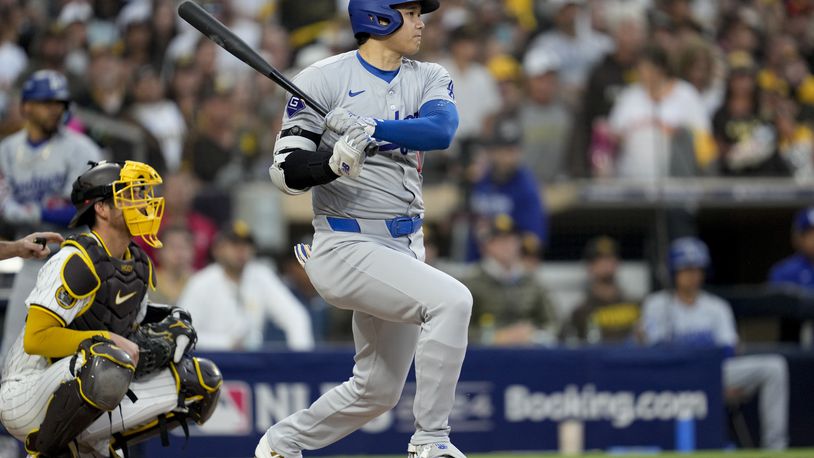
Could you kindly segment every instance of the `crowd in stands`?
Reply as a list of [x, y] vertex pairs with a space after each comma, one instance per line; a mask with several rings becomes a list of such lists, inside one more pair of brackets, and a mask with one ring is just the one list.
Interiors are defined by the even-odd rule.
[[[454, 145], [447, 151], [430, 153], [424, 169], [425, 183], [458, 182], [469, 232], [459, 260], [477, 263], [478, 275], [508, 286], [525, 281], [525, 272], [539, 267], [550, 229], [542, 192], [546, 184], [587, 177], [656, 180], [670, 176], [780, 176], [804, 182], [814, 179], [814, 1], [564, 0], [537, 2], [514, 0], [447, 0], [440, 11], [425, 18], [428, 24], [419, 59], [441, 62], [453, 76], [461, 120]], [[108, 159], [144, 159], [162, 173], [167, 204], [162, 233], [166, 246], [161, 253], [148, 247], [159, 269], [161, 299], [179, 301], [185, 283], [212, 262], [218, 228], [234, 218], [229, 199], [243, 183], [265, 180], [285, 95], [276, 85], [226, 53], [178, 18], [174, 0], [71, 0], [26, 2], [11, 0], [0, 3], [0, 136], [20, 131], [26, 119], [18, 101], [21, 84], [36, 70], [51, 69], [67, 76], [72, 97], [66, 128], [88, 135]], [[334, 5], [337, 13], [305, 29], [292, 26], [285, 0], [208, 0], [201, 3], [279, 69], [291, 74], [323, 57], [355, 47], [340, 0]], [[612, 283], [606, 253], [614, 253], [613, 241], [601, 240], [588, 250], [589, 289], [586, 303], [575, 312], [575, 322], [553, 327], [552, 307], [543, 291], [533, 293], [535, 332], [522, 331], [538, 341], [564, 338], [595, 339], [594, 323], [585, 312], [589, 304], [624, 303]], [[295, 295], [326, 313], [327, 309], [292, 266], [281, 264], [279, 271], [296, 284]], [[335, 327], [323, 318], [311, 317], [320, 322], [319, 342]], [[485, 321], [504, 319], [489, 312], [496, 304], [484, 307]], [[447, 242], [443, 233], [427, 238]], [[623, 306], [631, 320], [639, 315]], [[485, 284], [475, 278], [473, 290]]]

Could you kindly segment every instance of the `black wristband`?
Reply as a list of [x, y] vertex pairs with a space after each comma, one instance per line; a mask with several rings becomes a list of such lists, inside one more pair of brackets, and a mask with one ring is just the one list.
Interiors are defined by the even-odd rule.
[[313, 186], [325, 184], [334, 180], [339, 177], [330, 169], [329, 160], [331, 156], [330, 152], [309, 151], [300, 149], [279, 152], [278, 154], [289, 152], [281, 166], [284, 172], [286, 186], [292, 189], [305, 189]]

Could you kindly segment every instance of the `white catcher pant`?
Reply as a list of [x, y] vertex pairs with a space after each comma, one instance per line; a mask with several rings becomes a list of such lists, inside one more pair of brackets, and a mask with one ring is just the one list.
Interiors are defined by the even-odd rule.
[[315, 288], [328, 302], [340, 308], [354, 311], [353, 330], [356, 352], [352, 378], [321, 396], [307, 409], [295, 413], [271, 427], [266, 436], [272, 449], [287, 458], [298, 458], [302, 451], [322, 448], [344, 437], [395, 406], [399, 399], [411, 364], [415, 355], [417, 389], [413, 407], [416, 431], [410, 442], [418, 444], [449, 440], [448, 418], [453, 405], [455, 390], [465, 354], [472, 299], [468, 289], [455, 279], [423, 262], [423, 236], [420, 231], [412, 236], [398, 238], [323, 230], [318, 225], [311, 256], [304, 266]]
[[27, 314], [27, 309], [25, 305], [25, 301], [35, 286], [38, 273], [41, 267], [45, 264], [46, 260], [26, 259], [23, 263], [21, 270], [15, 275], [4, 318], [4, 327], [2, 339], [2, 344], [0, 344], [0, 368], [7, 354], [20, 332], [24, 327]]
[[788, 418], [789, 390], [788, 369], [786, 360], [781, 355], [751, 355], [731, 357], [723, 363], [723, 377], [724, 385], [728, 388], [738, 388], [751, 395], [759, 391], [759, 413], [761, 428], [761, 444], [764, 449], [782, 450], [788, 447]]
[[[126, 396], [121, 403], [121, 411], [115, 409], [110, 417], [105, 413], [85, 430], [77, 439], [81, 449], [85, 451], [82, 456], [95, 457], [108, 457], [107, 449], [112, 434], [143, 425], [153, 420], [160, 414], [169, 412], [176, 407], [178, 396], [175, 386], [175, 379], [168, 368], [148, 378], [132, 382], [130, 388], [139, 399], [134, 404]], [[28, 374], [20, 379], [5, 379], [0, 387], [0, 419], [10, 434], [23, 441], [28, 433], [38, 428], [44, 419], [49, 400], [61, 383], [75, 378], [69, 372], [70, 357], [62, 359], [45, 369]]]

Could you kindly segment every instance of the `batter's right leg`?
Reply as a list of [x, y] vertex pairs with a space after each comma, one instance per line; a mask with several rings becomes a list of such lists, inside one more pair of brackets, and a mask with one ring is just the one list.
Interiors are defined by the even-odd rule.
[[305, 266], [314, 286], [328, 302], [342, 308], [363, 311], [384, 320], [415, 324], [421, 327], [415, 355], [416, 381], [416, 393], [413, 410], [416, 421], [416, 432], [411, 439], [411, 444], [418, 445], [450, 441], [448, 419], [453, 407], [456, 387], [465, 355], [472, 304], [472, 296], [468, 289], [453, 277], [420, 261], [413, 256], [382, 245], [391, 241], [329, 244], [335, 240], [343, 240], [333, 233], [314, 240], [321, 243]]
[[324, 394], [307, 409], [298, 412], [272, 426], [262, 440], [256, 451], [257, 458], [272, 458], [272, 450], [286, 458], [299, 458], [303, 449], [312, 450], [326, 446], [344, 437], [395, 406], [399, 399], [413, 358], [413, 353], [419, 333], [419, 325], [396, 323], [383, 320], [362, 312], [354, 312], [353, 323], [354, 340], [356, 344], [355, 364], [352, 378]]

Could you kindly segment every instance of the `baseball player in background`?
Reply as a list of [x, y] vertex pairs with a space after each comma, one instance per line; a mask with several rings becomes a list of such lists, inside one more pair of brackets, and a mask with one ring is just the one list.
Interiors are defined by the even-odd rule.
[[318, 449], [337, 441], [397, 405], [411, 364], [415, 357], [417, 388], [413, 409], [416, 429], [407, 448], [409, 457], [465, 457], [450, 441], [448, 421], [465, 352], [473, 297], [466, 287], [452, 277], [424, 263], [422, 224], [424, 209], [421, 186], [422, 151], [447, 149], [459, 124], [450, 75], [442, 66], [405, 59], [419, 50], [424, 25], [420, 16], [438, 9], [438, 0], [409, 1], [387, 0], [349, 0], [348, 11], [359, 49], [322, 60], [305, 69], [293, 79], [301, 89], [332, 110], [325, 120], [295, 96], [289, 97], [275, 149], [275, 161], [269, 172], [272, 182], [286, 194], [300, 194], [312, 188], [315, 234], [312, 249], [302, 244], [295, 249], [315, 289], [330, 303], [339, 308], [353, 310], [353, 332], [357, 354], [351, 379], [320, 397], [309, 408], [295, 413], [271, 427], [255, 449], [256, 458], [300, 458], [302, 450]]
[[673, 290], [663, 290], [652, 294], [644, 300], [641, 322], [641, 330], [644, 341], [649, 344], [672, 344], [692, 346], [716, 346], [725, 348], [727, 357], [723, 362], [722, 377], [727, 399], [738, 399], [760, 393], [759, 408], [761, 428], [761, 446], [766, 449], [781, 450], [788, 447], [788, 416], [789, 394], [788, 365], [783, 356], [774, 354], [735, 355], [738, 338], [731, 306], [723, 299], [704, 290], [705, 271], [709, 268], [711, 259], [707, 245], [696, 237], [684, 237], [672, 241], [669, 251], [669, 266], [675, 284]]
[[[77, 210], [70, 226], [87, 225], [92, 231], [69, 237], [39, 272], [35, 287], [24, 303], [29, 310], [24, 329], [20, 330], [3, 367], [0, 389], [0, 419], [9, 432], [24, 443], [30, 457], [100, 457], [119, 456], [114, 450], [161, 433], [190, 419], [203, 424], [216, 408], [222, 376], [213, 362], [189, 356], [197, 338], [188, 315], [181, 309], [151, 304], [147, 297], [148, 288], [154, 287], [154, 273], [149, 258], [131, 238], [138, 235], [152, 247], [162, 246], [156, 237], [165, 202], [154, 195], [154, 187], [162, 182], [160, 176], [147, 164], [128, 161], [122, 164], [107, 162], [97, 163], [75, 180], [71, 196]], [[118, 408], [119, 415], [103, 415]]]
[[[64, 231], [75, 210], [70, 201], [71, 182], [85, 170], [87, 162], [101, 160], [101, 153], [97, 146], [84, 135], [63, 128], [70, 97], [67, 81], [63, 75], [50, 69], [34, 72], [24, 83], [21, 94], [21, 110], [25, 123], [24, 128], [0, 142], [0, 217], [16, 229], [16, 236], [21, 237], [35, 230]], [[45, 261], [41, 259], [28, 259], [15, 277], [7, 306], [0, 357], [6, 354], [25, 318], [24, 300], [33, 288], [37, 274]]]

